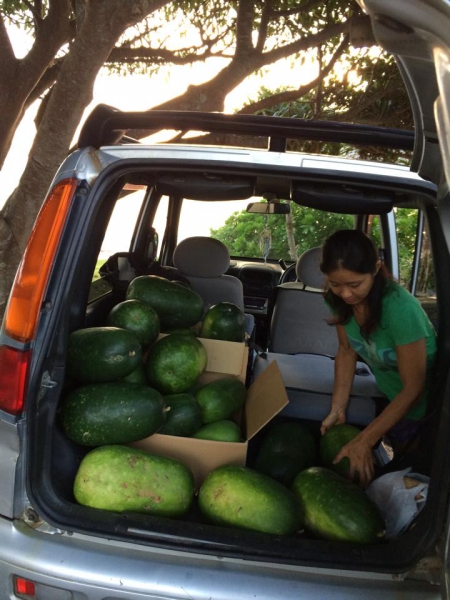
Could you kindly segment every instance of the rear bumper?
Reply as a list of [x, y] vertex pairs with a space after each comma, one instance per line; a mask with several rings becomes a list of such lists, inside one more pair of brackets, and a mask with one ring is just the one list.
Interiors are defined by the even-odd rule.
[[191, 598], [197, 600], [273, 600], [291, 598], [301, 599], [374, 600], [402, 597], [412, 600], [437, 600], [442, 599], [439, 588], [416, 581], [393, 581], [390, 576], [287, 568], [271, 565], [163, 550], [132, 544], [121, 544], [93, 537], [42, 533], [32, 529], [20, 522], [11, 522], [0, 518], [0, 600], [13, 599], [12, 580], [14, 574], [36, 582], [36, 597], [66, 600], [149, 599], [185, 600]]

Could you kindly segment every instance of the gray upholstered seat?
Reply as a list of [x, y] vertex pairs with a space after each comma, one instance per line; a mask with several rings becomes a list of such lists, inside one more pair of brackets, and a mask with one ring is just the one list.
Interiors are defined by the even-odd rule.
[[[226, 274], [230, 264], [230, 256], [227, 247], [219, 240], [207, 237], [197, 236], [184, 239], [177, 246], [174, 252], [173, 261], [175, 267], [181, 275], [188, 279], [192, 289], [203, 298], [205, 310], [220, 302], [232, 302], [244, 311], [244, 298], [242, 282], [238, 278]], [[254, 328], [254, 315], [245, 314], [247, 334], [251, 335]]]
[[204, 300], [205, 308], [223, 301], [231, 302], [244, 309], [243, 288], [240, 279], [225, 274], [230, 264], [230, 256], [227, 247], [217, 239], [197, 236], [184, 239], [176, 247], [173, 257], [173, 262], [178, 272], [188, 279], [193, 290], [197, 292]]
[[[274, 361], [278, 363], [290, 403], [278, 414], [285, 417], [322, 421], [330, 411], [334, 379], [334, 361], [331, 357], [315, 354], [302, 354], [292, 355], [267, 352], [256, 357], [254, 364], [253, 380]], [[374, 376], [366, 364], [358, 361], [346, 415], [347, 422], [360, 426], [368, 425], [375, 417], [376, 413], [376, 405], [375, 398], [382, 396], [377, 387]]]
[[296, 266], [297, 282], [281, 284], [276, 291], [276, 299], [270, 329], [269, 350], [273, 352], [290, 354], [297, 353], [314, 353], [335, 356], [338, 344], [335, 328], [327, 323], [330, 313], [324, 302], [323, 296], [324, 276], [319, 269], [321, 253], [321, 248], [317, 247], [308, 250], [301, 255]]
[[[334, 359], [338, 346], [337, 334], [334, 327], [327, 323], [330, 313], [323, 300], [324, 275], [320, 272], [321, 248], [313, 248], [302, 254], [296, 265], [297, 282], [278, 285], [270, 333], [269, 352], [258, 355], [254, 362], [253, 379], [272, 362], [277, 361], [287, 392], [289, 403], [281, 412], [282, 416], [301, 419], [324, 420], [330, 409], [334, 378]], [[372, 373], [367, 365], [358, 361], [346, 417], [348, 422], [363, 426], [375, 419], [376, 409], [375, 397], [381, 396]]]

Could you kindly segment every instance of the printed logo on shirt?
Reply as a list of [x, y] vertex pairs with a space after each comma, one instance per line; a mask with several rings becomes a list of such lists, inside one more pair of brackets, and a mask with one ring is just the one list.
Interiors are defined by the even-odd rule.
[[375, 343], [357, 340], [349, 336], [349, 340], [352, 347], [368, 364], [381, 370], [387, 370], [393, 367], [397, 367], [397, 356], [394, 348], [387, 348], [377, 349]]

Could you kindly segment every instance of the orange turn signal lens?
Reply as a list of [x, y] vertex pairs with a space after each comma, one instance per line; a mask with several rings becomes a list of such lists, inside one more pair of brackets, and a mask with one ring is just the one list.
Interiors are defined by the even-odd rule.
[[13, 285], [4, 319], [4, 330], [7, 335], [20, 342], [28, 342], [34, 338], [43, 298], [57, 249], [73, 196], [79, 182], [75, 179], [66, 179], [57, 184], [48, 195], [39, 213], [30, 236], [27, 246]]

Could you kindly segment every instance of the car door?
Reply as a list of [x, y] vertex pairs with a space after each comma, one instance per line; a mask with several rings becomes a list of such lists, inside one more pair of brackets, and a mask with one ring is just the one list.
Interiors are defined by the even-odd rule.
[[[444, 406], [448, 405], [449, 357], [447, 347], [450, 339], [449, 280], [450, 214], [450, 3], [438, 0], [398, 0], [394, 3], [388, 3], [378, 0], [359, 1], [371, 17], [374, 33], [380, 45], [389, 52], [395, 55], [408, 91], [414, 116], [416, 136], [412, 169], [438, 186], [437, 206], [433, 208], [418, 207], [415, 246], [411, 258], [409, 281], [410, 290], [417, 295], [421, 288], [427, 290], [422, 299], [427, 311], [439, 332], [438, 372], [442, 380], [441, 386]], [[443, 567], [443, 597], [448, 597], [449, 583], [449, 564], [448, 551], [450, 539], [449, 527], [444, 527], [442, 534], [441, 555]], [[449, 471], [447, 467], [440, 470], [440, 504], [443, 512], [442, 519], [448, 522], [448, 491]], [[425, 287], [420, 283], [430, 246], [435, 259]], [[441, 423], [438, 442], [439, 451], [444, 452], [448, 450], [445, 439], [447, 423]]]

